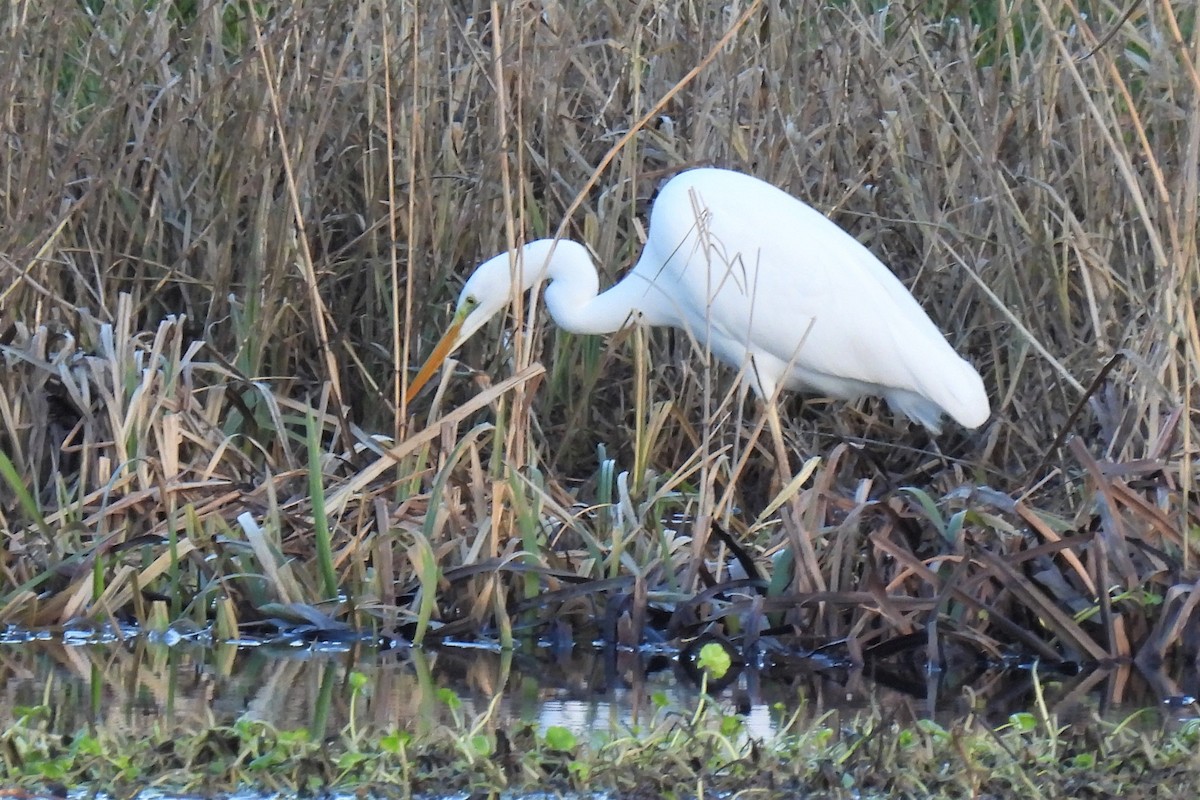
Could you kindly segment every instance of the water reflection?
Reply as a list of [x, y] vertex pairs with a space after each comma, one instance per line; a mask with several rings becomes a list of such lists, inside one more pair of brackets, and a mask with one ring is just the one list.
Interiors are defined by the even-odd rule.
[[[335, 649], [208, 646], [185, 642], [168, 648], [139, 637], [122, 642], [73, 646], [47, 641], [0, 644], [1, 722], [8, 726], [30, 706], [51, 708], [53, 729], [66, 732], [97, 724], [130, 736], [156, 729], [190, 731], [247, 720], [263, 721], [282, 730], [308, 729], [314, 737], [332, 735], [350, 724], [423, 733], [486, 718], [485, 728], [528, 722], [542, 729], [561, 725], [585, 740], [634, 735], [670, 715], [691, 716], [699, 695], [670, 657], [625, 653], [599, 654], [577, 650], [554, 658], [467, 648], [383, 652], [360, 645]], [[970, 714], [1001, 725], [1011, 713], [1035, 708], [1035, 685], [1028, 673], [985, 671], [960, 684], [951, 683], [952, 672], [926, 676], [901, 688], [887, 688], [863, 672], [843, 669], [805, 670], [788, 663], [765, 669], [746, 670], [715, 698], [730, 712], [741, 714], [747, 734], [769, 740], [795, 717], [805, 720], [828, 714], [822, 724], [836, 731], [841, 720], [870, 710], [901, 724], [931, 717], [946, 722]], [[1137, 707], [1168, 707], [1167, 715], [1193, 713], [1178, 702], [1197, 692], [1195, 672], [1184, 686], [1156, 675], [1149, 681], [1129, 667], [1076, 675], [1042, 674], [1038, 685], [1047, 707], [1062, 723]], [[357, 672], [367, 677], [357, 695], [350, 677]]]

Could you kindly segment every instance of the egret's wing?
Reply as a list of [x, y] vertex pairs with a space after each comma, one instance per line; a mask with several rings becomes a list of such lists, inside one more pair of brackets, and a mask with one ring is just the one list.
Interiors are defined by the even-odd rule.
[[887, 267], [826, 217], [783, 192], [744, 175], [717, 170], [695, 170], [670, 181], [655, 204], [647, 252], [636, 269], [654, 272], [694, 334], [728, 360], [731, 338], [743, 346], [743, 353], [768, 354], [782, 363], [831, 378], [830, 387], [844, 380], [850, 395], [852, 383], [911, 391], [928, 398], [960, 420], [978, 415], [964, 409], [987, 402], [977, 372], [956, 354], [917, 302]]

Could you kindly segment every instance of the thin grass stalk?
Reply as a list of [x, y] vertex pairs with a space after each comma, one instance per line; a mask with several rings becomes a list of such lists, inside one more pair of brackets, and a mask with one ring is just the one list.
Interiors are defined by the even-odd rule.
[[[38, 504], [30, 493], [23, 480], [21, 475], [4, 450], [0, 449], [0, 476], [9, 487], [21, 508], [31, 523], [36, 526], [40, 534], [46, 542], [51, 542], [55, 538], [45, 520]], [[7, 542], [0, 542], [0, 563], [9, 563], [6, 548]], [[0, 537], [1, 541], [7, 537]]]
[[[169, 551], [158, 554], [150, 563], [144, 565], [140, 571], [128, 565], [122, 565], [117, 568], [101, 595], [93, 605], [93, 612], [98, 605], [100, 611], [111, 616], [112, 610], [121, 608], [132, 601], [133, 597], [140, 592], [140, 588], [151, 586], [159, 582], [169, 571], [171, 566], [175, 561], [174, 555]], [[196, 548], [190, 540], [184, 540], [179, 546], [179, 557], [188, 557]]]
[[326, 663], [321, 675], [316, 701], [313, 705], [310, 718], [306, 727], [317, 740], [325, 738], [334, 698], [338, 689], [343, 685], [343, 675], [337, 664], [331, 661]]
[[[190, 618], [200, 629], [205, 627], [213, 620], [209, 616], [209, 609], [216, 606], [215, 598], [209, 591], [201, 578], [189, 604], [181, 609], [181, 613], [187, 614], [190, 609]], [[198, 543], [203, 550], [205, 542], [204, 527], [199, 518], [194, 504], [188, 503], [182, 508], [184, 534], [190, 541]], [[176, 565], [179, 563], [178, 546], [173, 549]], [[179, 586], [183, 584], [173, 582], [172, 586]], [[177, 576], [173, 575], [172, 581], [178, 580]], [[174, 612], [171, 619], [178, 619]]]
[[533, 365], [471, 398], [465, 403], [432, 422], [380, 456], [374, 462], [357, 473], [326, 500], [326, 506], [329, 513], [337, 514], [363, 490], [401, 459], [420, 451], [440, 435], [443, 426], [457, 424], [505, 394], [518, 385], [541, 375], [545, 370], [539, 365]]
[[[1182, 237], [1178, 263], [1179, 306], [1182, 310], [1185, 335], [1191, 357], [1185, 360], [1183, 367], [1183, 408], [1196, 408], [1197, 384], [1200, 380], [1200, 323], [1197, 319], [1195, 298], [1200, 295], [1200, 232], [1196, 223], [1200, 216], [1200, 158], [1185, 158], [1182, 165], [1181, 186], [1178, 220]], [[1193, 11], [1191, 52], [1190, 56], [1174, 9], [1168, 0], [1161, 0], [1162, 13], [1168, 24], [1175, 48], [1185, 68], [1192, 89], [1186, 153], [1200, 154], [1200, 30]], [[1180, 465], [1183, 490], [1181, 509], [1189, 509], [1194, 492], [1194, 461], [1196, 452], [1193, 425], [1183, 425], [1183, 455]], [[1190, 569], [1191, 536], [1195, 527], [1189, 523], [1186, 512], [1182, 512], [1181, 527], [1185, 537], [1184, 570]]]
[[621, 574], [628, 541], [633, 533], [630, 529], [631, 515], [625, 502], [628, 498], [627, 491], [621, 491], [627, 485], [628, 473], [623, 471], [616, 475], [617, 499], [608, 510], [610, 518], [610, 528], [609, 547], [606, 558], [607, 566], [606, 574], [609, 579], [615, 579]]
[[332, 534], [325, 506], [325, 497], [323, 463], [323, 452], [321, 448], [321, 431], [314, 415], [310, 409], [305, 417], [308, 464], [308, 493], [312, 511], [316, 554], [325, 599], [336, 599], [340, 592], [333, 556]]
[[252, 551], [264, 573], [264, 578], [278, 601], [284, 604], [304, 603], [305, 595], [295, 578], [289, 564], [284, 562], [279, 554], [279, 521], [277, 517], [272, 520], [269, 515], [267, 526], [260, 525], [248, 511], [238, 515], [237, 521], [251, 547]]
[[925, 491], [916, 487], [908, 486], [901, 489], [918, 501], [925, 514], [925, 518], [933, 524], [938, 534], [945, 540], [952, 543], [953, 539], [950, 536], [947, 522], [931, 496]]
[[[414, 189], [417, 181], [417, 139], [419, 124], [418, 72], [420, 60], [415, 54], [420, 51], [419, 15], [416, 0], [409, 16], [412, 26], [408, 35], [413, 47], [411, 101], [410, 116], [412, 123], [407, 144], [408, 173], [407, 178], [410, 189], [406, 203], [409, 243], [404, 286], [402, 290], [396, 248], [390, 248], [389, 255], [393, 371], [393, 404], [396, 411], [394, 439], [399, 442], [406, 432], [408, 415], [407, 401], [408, 377], [406, 366], [409, 362], [414, 326], [413, 300], [415, 276], [412, 241], [416, 238], [416, 194]], [[393, 25], [386, 2], [379, 0], [377, 11], [384, 24], [381, 48], [384, 82], [385, 149], [389, 156], [386, 161], [388, 209], [387, 226], [390, 241], [395, 242], [399, 240], [396, 224], [397, 207], [395, 161], [391, 156], [395, 151], [391, 74], [391, 32]]]
[[[541, 473], [535, 468], [530, 468], [526, 477], [510, 470], [507, 486], [515, 525], [521, 540], [523, 553], [522, 560], [533, 569], [545, 563], [542, 538], [541, 497], [544, 492]], [[541, 589], [541, 579], [534, 571], [524, 573], [523, 584], [523, 599], [527, 600], [537, 596]]]
[[[90, 600], [93, 605], [104, 594], [107, 571], [107, 561], [103, 547], [97, 547], [94, 552], [91, 564]], [[72, 612], [71, 617], [76, 616]]]
[[263, 69], [263, 76], [267, 83], [267, 97], [270, 102], [281, 162], [292, 211], [292, 222], [296, 228], [300, 262], [309, 296], [311, 317], [327, 379], [334, 398], [334, 411], [344, 423], [338, 429], [348, 436], [349, 425], [345, 424], [344, 414], [345, 404], [340, 368], [331, 348], [330, 327], [336, 332], [337, 328], [320, 293], [312, 256], [295, 174], [293, 170], [289, 139], [283, 120], [279, 92], [272, 79], [277, 72], [270, 43], [264, 39], [256, 13], [252, 11], [250, 18], [257, 43], [256, 50]]
[[[490, 14], [493, 21], [492, 52], [492, 73], [496, 88], [496, 119], [497, 144], [500, 152], [508, 152], [513, 143], [519, 153], [522, 148], [520, 138], [522, 131], [519, 124], [515, 135], [510, 126], [509, 94], [507, 88], [511, 85], [505, 67], [505, 51], [509, 44], [508, 11], [512, 11], [515, 18], [519, 19], [517, 8], [509, 8], [503, 16], [496, 0], [490, 0]], [[510, 254], [516, 253], [519, 243], [518, 222], [524, 209], [523, 203], [514, 209], [513, 197], [522, 198], [524, 194], [516, 191], [507, 157], [499, 161], [501, 194], [503, 207], [504, 241]], [[527, 463], [524, 433], [529, 429], [525, 419], [510, 418], [504, 444], [505, 461], [519, 468]], [[530, 322], [524, 336], [515, 336], [512, 340], [514, 365], [519, 369], [530, 364], [531, 350], [530, 343], [533, 327]], [[511, 265], [514, 286], [523, 286], [524, 259], [513, 255]], [[525, 321], [525, 298], [523, 293], [517, 291], [513, 297], [513, 319]], [[514, 397], [512, 408], [514, 414], [525, 408], [524, 388], [518, 388]]]
[[[412, 544], [408, 549], [407, 555], [417, 577], [420, 596], [416, 617], [416, 627], [412, 637], [412, 644], [416, 647], [422, 646], [436, 607], [437, 589], [440, 571], [431, 543], [424, 531], [414, 532]], [[430, 514], [428, 518], [430, 522], [436, 519], [436, 514]]]
[[[169, 586], [174, 587], [183, 586], [181, 568], [179, 560], [179, 542], [177, 522], [177, 510], [172, 502], [172, 507], [167, 511], [166, 530], [167, 548], [170, 560], [170, 564], [167, 576]], [[178, 619], [182, 612], [182, 596], [177, 592], [171, 592], [169, 614], [171, 620]]]
[[752, 0], [701, 61], [679, 80], [609, 148], [592, 173], [591, 177], [577, 193], [575, 198], [563, 213], [561, 222], [553, 238], [559, 239], [564, 236], [572, 216], [582, 204], [612, 161], [667, 105], [675, 97], [711, 64], [718, 55], [734, 38], [737, 34], [760, 10], [763, 0]]
[[494, 433], [494, 426], [487, 423], [482, 423], [472, 429], [458, 441], [435, 478], [430, 494], [432, 506], [419, 533], [414, 533], [414, 541], [408, 552], [408, 557], [417, 575], [420, 592], [420, 597], [413, 643], [419, 646], [423, 641], [436, 608], [437, 590], [442, 571], [432, 546], [444, 522], [445, 513], [439, 502], [444, 496], [447, 482], [465, 452], [476, 445], [476, 441], [486, 433]]
[[500, 647], [506, 654], [511, 654], [515, 648], [515, 642], [511, 620], [506, 604], [506, 593], [497, 586], [492, 590], [492, 599], [493, 611]]
[[217, 598], [215, 605], [214, 626], [214, 636], [218, 642], [232, 642], [240, 638], [240, 625], [237, 607], [232, 598], [226, 595]]
[[[601, 443], [597, 448], [597, 453], [599, 468], [596, 474], [595, 507], [599, 512], [596, 516], [596, 536], [599, 541], [608, 541], [613, 535], [613, 513], [615, 509], [613, 502], [613, 489], [615, 485], [616, 465], [616, 460], [608, 457], [607, 448]], [[592, 554], [594, 558], [599, 558], [599, 552]]]
[[633, 337], [634, 359], [634, 447], [633, 484], [635, 493], [640, 494], [640, 489], [645, 477], [651, 446], [647, 440], [646, 429], [646, 422], [650, 412], [648, 397], [649, 393], [647, 372], [648, 368], [648, 353], [644, 328], [640, 325], [635, 328]]

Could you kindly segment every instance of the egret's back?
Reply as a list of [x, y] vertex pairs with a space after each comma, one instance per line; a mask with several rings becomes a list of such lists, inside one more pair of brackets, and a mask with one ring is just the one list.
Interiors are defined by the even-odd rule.
[[760, 390], [769, 395], [780, 385], [846, 398], [870, 394], [885, 396], [895, 408], [936, 431], [940, 411], [967, 427], [981, 426], [991, 411], [978, 371], [957, 355], [914, 298], [887, 267], [828, 218], [779, 189], [745, 174], [715, 169], [696, 169], [680, 174], [664, 185], [653, 207], [648, 242], [634, 273], [655, 284], [654, 301], [647, 304], [650, 323], [685, 326], [721, 359], [739, 368], [753, 355]]

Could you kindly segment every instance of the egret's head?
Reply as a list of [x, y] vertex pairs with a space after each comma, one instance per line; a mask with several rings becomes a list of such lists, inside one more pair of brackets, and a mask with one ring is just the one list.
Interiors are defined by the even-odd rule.
[[[406, 402], [411, 400], [437, 371], [448, 355], [456, 350], [509, 303], [512, 287], [512, 261], [508, 252], [503, 252], [478, 266], [467, 281], [459, 296], [454, 316], [449, 327], [411, 383], [406, 396]], [[522, 250], [523, 289], [529, 289], [545, 272], [547, 259], [554, 243], [547, 241], [530, 242]]]
[[470, 276], [459, 295], [454, 321], [461, 321], [451, 352], [461, 346], [481, 327], [504, 308], [509, 301], [511, 289], [511, 273], [509, 253], [501, 253], [480, 265]]

